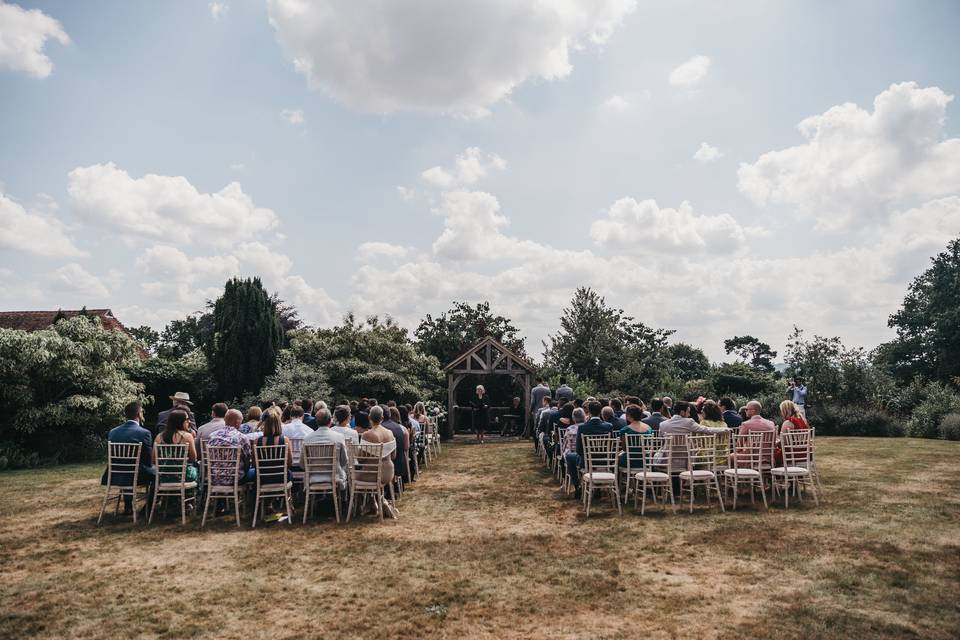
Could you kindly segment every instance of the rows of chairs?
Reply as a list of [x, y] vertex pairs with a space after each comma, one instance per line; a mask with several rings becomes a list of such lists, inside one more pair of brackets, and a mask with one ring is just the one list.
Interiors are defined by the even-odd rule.
[[[648, 497], [665, 509], [668, 498], [673, 511], [677, 506], [676, 490], [682, 500], [689, 500], [689, 512], [693, 511], [697, 489], [702, 487], [708, 507], [715, 495], [721, 510], [725, 511], [724, 497], [736, 509], [741, 492], [748, 493], [752, 504], [756, 504], [756, 493], [760, 494], [764, 507], [768, 508], [768, 491], [772, 501], [782, 494], [785, 508], [789, 507], [791, 496], [800, 501], [808, 491], [818, 505], [820, 480], [815, 461], [815, 430], [784, 431], [778, 439], [775, 431], [739, 435], [734, 431], [712, 434], [653, 435], [629, 434], [621, 438], [615, 435], [583, 435], [584, 467], [581, 475], [583, 508], [589, 518], [594, 493], [601, 491], [609, 493], [620, 514], [632, 494], [635, 508], [644, 516]], [[573, 482], [563, 456], [565, 428], [555, 430], [553, 452], [538, 446], [545, 465], [552, 469], [566, 495], [573, 491]], [[782, 459], [778, 463], [775, 458], [778, 442]]]
[[[202, 528], [221, 505], [226, 513], [232, 508], [238, 528], [249, 496], [253, 501], [252, 527], [263, 520], [269, 502], [281, 502], [288, 522], [292, 523], [295, 511], [294, 494], [303, 495], [302, 522], [306, 524], [318, 498], [328, 498], [332, 501], [336, 523], [341, 521], [344, 514], [347, 522], [371, 499], [382, 522], [387, 492], [393, 501], [404, 491], [400, 478], [382, 478], [380, 461], [384, 454], [384, 445], [371, 443], [347, 444], [347, 504], [342, 506], [337, 477], [338, 462], [336, 444], [304, 444], [302, 439], [290, 439], [294, 463], [301, 470], [291, 471], [288, 464], [285, 445], [251, 445], [255, 474], [253, 483], [245, 482], [240, 448], [230, 446], [208, 446], [207, 441], [201, 441], [199, 481], [188, 480], [188, 453], [186, 444], [157, 445], [156, 479], [151, 487], [139, 484], [141, 444], [109, 443], [106, 489], [98, 519], [99, 525], [111, 500], [116, 500], [115, 516], [125, 495], [133, 500], [133, 522], [137, 522], [137, 501], [149, 502], [148, 491], [154, 493], [147, 523], [152, 523], [159, 503], [179, 502], [182, 525], [187, 523], [188, 512], [196, 510], [199, 500], [203, 500]], [[424, 456], [424, 468], [441, 454], [441, 443], [435, 420], [430, 419], [418, 435]], [[419, 467], [414, 456], [414, 472], [419, 474]]]

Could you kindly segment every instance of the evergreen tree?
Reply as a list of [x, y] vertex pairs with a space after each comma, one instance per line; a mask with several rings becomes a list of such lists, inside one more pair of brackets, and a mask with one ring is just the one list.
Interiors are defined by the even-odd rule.
[[262, 284], [259, 278], [242, 280], [235, 278], [227, 282], [224, 293], [215, 303], [213, 313], [213, 338], [204, 346], [222, 397], [226, 399], [239, 398], [246, 392], [257, 392], [262, 386], [266, 378], [274, 372], [276, 362], [283, 340], [283, 334], [276, 308]]
[[773, 359], [777, 356], [777, 352], [771, 349], [770, 345], [750, 335], [732, 337], [724, 341], [724, 349], [727, 354], [734, 353], [744, 362], [751, 366], [755, 370], [772, 374], [775, 370]]
[[58, 310], [51, 324], [55, 325], [61, 320], [62, 320], [66, 319], [66, 315], [63, 313], [62, 308], [58, 308]]

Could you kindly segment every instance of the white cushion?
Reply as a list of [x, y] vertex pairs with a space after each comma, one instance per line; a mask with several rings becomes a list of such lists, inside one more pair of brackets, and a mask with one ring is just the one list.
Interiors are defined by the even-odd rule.
[[736, 476], [747, 477], [760, 477], [760, 472], [756, 470], [747, 468], [732, 468], [724, 470], [724, 475], [732, 477]]
[[[716, 476], [712, 471], [706, 470], [693, 470], [692, 475], [695, 478], [712, 478]], [[692, 473], [689, 471], [683, 471], [678, 475], [682, 478], [690, 478]]]
[[669, 476], [667, 473], [650, 471], [643, 471], [636, 474], [635, 478], [639, 480], [646, 478], [649, 480], [668, 480]]
[[801, 467], [794, 467], [776, 467], [771, 469], [771, 473], [774, 475], [805, 475], [809, 473], [808, 469]]
[[592, 480], [601, 481], [615, 481], [615, 474], [608, 472], [592, 472], [590, 473], [585, 473], [584, 477]]
[[[159, 483], [159, 490], [165, 490], [172, 489], [179, 490], [181, 487], [181, 483], [175, 482], [170, 483]], [[193, 481], [182, 483], [183, 489], [193, 489], [197, 487], [197, 482]]]

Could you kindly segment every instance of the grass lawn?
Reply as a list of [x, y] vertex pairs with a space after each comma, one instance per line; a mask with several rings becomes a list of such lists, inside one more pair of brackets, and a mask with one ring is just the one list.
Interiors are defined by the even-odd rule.
[[677, 638], [960, 638], [960, 443], [906, 439], [820, 438], [817, 451], [825, 489], [819, 509], [810, 502], [789, 510], [744, 507], [734, 514], [700, 508], [693, 513], [662, 514], [657, 506], [642, 518], [629, 509], [619, 518], [605, 499], [587, 521], [575, 500], [563, 498], [526, 443], [449, 446], [398, 504], [401, 520], [380, 525], [371, 517], [343, 526], [324, 519], [306, 526], [278, 524], [239, 530], [225, 517], [200, 531], [198, 518], [184, 528], [177, 517], [149, 527], [108, 518], [97, 528], [100, 464], [0, 474], [0, 638], [72, 638], [193, 637], [238, 638]]

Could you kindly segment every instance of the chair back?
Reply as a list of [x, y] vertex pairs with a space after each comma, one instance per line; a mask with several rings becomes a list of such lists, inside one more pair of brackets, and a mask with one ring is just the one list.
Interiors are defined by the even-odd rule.
[[670, 468], [669, 454], [671, 437], [667, 436], [654, 436], [641, 436], [641, 459], [642, 467], [647, 470], [654, 470], [665, 467]]
[[617, 439], [610, 435], [599, 434], [582, 436], [586, 471], [590, 473], [604, 472], [616, 474], [617, 469]]
[[652, 436], [636, 433], [631, 434], [629, 433], [624, 435], [626, 469], [628, 472], [639, 471], [645, 466], [645, 460], [643, 452], [644, 441], [651, 438]]
[[786, 431], [781, 434], [781, 447], [784, 467], [808, 467], [810, 462], [811, 442], [811, 433], [807, 430], [799, 430], [795, 431]]
[[674, 473], [688, 469], [688, 455], [689, 443], [688, 445], [689, 434], [672, 434], [667, 436], [668, 440], [667, 453], [668, 451], [668, 472]]
[[287, 444], [277, 445], [254, 445], [254, 459], [256, 471], [257, 486], [286, 484], [288, 467], [286, 454], [287, 450]]
[[349, 469], [350, 481], [355, 487], [358, 482], [367, 483], [376, 482], [376, 486], [382, 486], [384, 482], [381, 473], [381, 460], [383, 456], [383, 444], [362, 442], [359, 444], [347, 443], [348, 458], [350, 462]]
[[557, 427], [556, 436], [556, 443], [562, 448], [565, 442], [565, 438], [568, 427], [564, 427], [560, 426], [561, 427]]
[[687, 443], [687, 470], [692, 471], [699, 470], [714, 471], [716, 462], [716, 444], [717, 438], [715, 434], [700, 434], [688, 436]]
[[725, 431], [716, 433], [716, 448], [715, 467], [726, 468], [728, 465], [732, 447], [732, 432], [728, 431]]
[[186, 481], [187, 456], [187, 444], [156, 444], [157, 458], [157, 472], [160, 484], [176, 483], [181, 484]]
[[108, 447], [108, 477], [107, 482], [108, 486], [137, 486], [140, 465], [142, 443], [117, 443], [109, 442]]
[[207, 473], [208, 482], [209, 486], [224, 487], [224, 486], [236, 488], [239, 484], [240, 475], [241, 451], [240, 447], [232, 446], [208, 446], [204, 443], [204, 448], [206, 452], [204, 467]]
[[337, 468], [337, 444], [305, 444], [301, 451], [301, 460], [305, 475], [305, 483], [315, 484], [320, 482], [333, 484], [336, 478]]
[[303, 438], [298, 438], [290, 437], [284, 439], [290, 442], [292, 455], [292, 461], [294, 466], [300, 465], [301, 453], [303, 446]]
[[776, 431], [763, 431], [758, 433], [761, 437], [761, 454], [762, 458], [761, 465], [763, 469], [773, 468], [774, 462], [776, 435]]
[[735, 467], [761, 471], [764, 458], [763, 453], [763, 433], [752, 433], [734, 436], [734, 452], [736, 463]]

